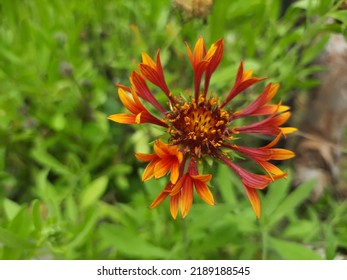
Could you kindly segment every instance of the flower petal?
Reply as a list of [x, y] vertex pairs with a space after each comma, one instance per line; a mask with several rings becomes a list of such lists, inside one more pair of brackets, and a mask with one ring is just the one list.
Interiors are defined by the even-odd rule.
[[130, 80], [132, 85], [135, 89], [138, 95], [142, 98], [146, 100], [159, 110], [161, 112], [162, 112], [164, 115], [166, 111], [162, 106], [155, 98], [149, 89], [144, 79], [140, 74], [135, 71], [133, 71], [130, 77]]
[[168, 183], [164, 189], [161, 192], [155, 199], [149, 207], [150, 208], [154, 208], [156, 207], [164, 201], [169, 194], [170, 191], [172, 187], [172, 184], [170, 183]]
[[282, 178], [286, 178], [287, 173], [282, 171], [282, 170], [273, 164], [268, 162], [258, 162], [259, 165], [265, 170], [272, 180], [272, 181], [276, 180], [273, 178], [273, 174], [274, 175], [278, 176]]
[[261, 206], [259, 196], [256, 189], [245, 187], [247, 195], [254, 211], [257, 218], [258, 219], [260, 218], [261, 214]]
[[297, 128], [291, 127], [281, 127], [280, 129], [282, 133], [286, 135], [297, 131]]
[[[243, 61], [241, 60], [239, 65], [235, 80], [234, 86], [239, 83], [246, 78], [249, 78], [247, 77], [246, 77], [244, 72], [243, 69], [244, 69], [243, 66]], [[247, 74], [247, 72], [251, 74], [253, 73], [251, 72], [253, 71], [250, 70], [246, 71]]]
[[139, 64], [139, 68], [142, 75], [148, 80], [152, 83], [160, 88], [168, 97], [172, 102], [173, 100], [171, 96], [170, 91], [165, 81], [163, 70], [161, 65], [160, 56], [160, 50], [158, 50], [157, 53], [156, 58], [156, 62], [153, 61], [147, 54], [143, 53], [142, 58], [143, 56], [143, 62]]
[[261, 78], [253, 77], [252, 79], [252, 71], [250, 70], [244, 71], [243, 68], [243, 62], [241, 61], [239, 66], [238, 69], [234, 85], [233, 87], [221, 105], [221, 109], [222, 108], [226, 105], [241, 92], [258, 82], [263, 80], [267, 78], [265, 77]]
[[256, 189], [263, 189], [267, 187], [268, 185], [272, 180], [268, 177], [264, 175], [255, 174], [248, 171], [240, 167], [229, 160], [221, 156], [219, 156], [220, 159], [227, 164], [230, 168], [234, 170], [237, 175], [239, 175], [240, 178], [243, 184], [248, 187]]
[[154, 172], [156, 164], [157, 164], [158, 160], [154, 160], [150, 162], [146, 167], [142, 175], [142, 181], [144, 182], [152, 178], [155, 174]]
[[148, 54], [143, 52], [142, 55], [142, 63], [146, 65], [150, 66], [150, 67], [155, 69], [156, 68], [156, 64]]
[[260, 96], [253, 102], [245, 108], [244, 109], [240, 111], [240, 115], [246, 116], [247, 115], [251, 115], [255, 113], [257, 113], [258, 110], [262, 108], [263, 105], [267, 103], [273, 98], [277, 91], [279, 87], [279, 84], [276, 84], [272, 85], [272, 83], [269, 83]]
[[180, 206], [182, 217], [183, 218], [185, 218], [187, 215], [191, 207], [193, 200], [193, 182], [190, 176], [186, 176], [182, 186], [180, 200]]
[[276, 113], [282, 113], [289, 110], [290, 108], [289, 106], [281, 105], [280, 106], [273, 104], [268, 104], [270, 105], [265, 105], [258, 109], [254, 111], [250, 114], [249, 115], [253, 116], [270, 115]]
[[136, 115], [144, 110], [144, 107], [138, 104], [128, 96], [128, 94], [121, 88], [118, 89], [118, 94], [121, 101], [126, 108], [131, 112]]
[[[118, 90], [119, 97], [124, 106], [135, 116], [129, 117], [132, 115], [126, 114], [119, 114], [113, 115], [113, 119], [109, 118], [117, 122], [131, 124], [148, 123], [152, 123], [160, 126], [167, 127], [167, 125], [162, 121], [155, 117], [144, 107], [136, 93], [135, 90], [131, 90], [131, 94], [133, 98], [133, 101], [126, 92], [120, 87]], [[115, 115], [119, 115], [118, 117]]]
[[[205, 46], [203, 38], [200, 36], [198, 40], [195, 45], [191, 61], [194, 68], [199, 62], [200, 62], [204, 59], [203, 58], [205, 51]], [[188, 44], [187, 47], [189, 48]]]
[[281, 160], [284, 160], [289, 159], [295, 156], [295, 153], [291, 151], [286, 149], [274, 148], [268, 148], [264, 147], [256, 148], [250, 148], [241, 146], [233, 145], [225, 145], [231, 149], [257, 161]]
[[184, 175], [180, 178], [179, 179], [176, 184], [174, 184], [172, 189], [170, 193], [171, 196], [173, 196], [179, 193], [181, 190], [187, 176], [190, 176], [186, 174]]
[[121, 114], [114, 114], [109, 116], [108, 119], [115, 122], [125, 124], [134, 124], [136, 123], [135, 119], [136, 119], [135, 115], [123, 113], [119, 113]]
[[175, 184], [177, 182], [179, 175], [179, 166], [178, 162], [174, 162], [171, 166], [171, 170], [170, 179], [171, 183]]
[[188, 54], [188, 56], [192, 65], [194, 74], [194, 85], [195, 99], [199, 99], [198, 98], [200, 91], [200, 85], [203, 74], [205, 72], [206, 68], [208, 65], [208, 61], [204, 59], [205, 53], [206, 53], [204, 41], [202, 37], [200, 37], [195, 45], [193, 53], [192, 52], [188, 44], [186, 43], [187, 50]]
[[290, 112], [285, 112], [278, 115], [274, 114], [273, 114], [262, 120], [251, 124], [235, 128], [233, 129], [237, 132], [242, 133], [254, 133], [272, 135], [276, 136], [279, 134], [285, 135], [293, 132], [297, 130], [294, 128], [288, 127], [290, 128], [286, 128], [278, 127], [288, 120], [290, 116]]
[[139, 160], [145, 162], [151, 161], [158, 158], [159, 157], [155, 154], [138, 153], [137, 153], [135, 153], [135, 157]]
[[263, 146], [264, 149], [271, 148], [276, 145], [284, 134], [280, 133], [272, 140], [272, 141], [265, 146]]
[[286, 149], [274, 148], [269, 150], [271, 151], [271, 159], [274, 160], [284, 160], [292, 158], [295, 156], [295, 153], [291, 151]]
[[194, 182], [195, 188], [198, 194], [206, 203], [210, 205], [214, 205], [214, 199], [212, 194], [210, 190], [205, 183], [202, 182], [198, 180], [194, 180]]
[[141, 118], [142, 112], [138, 114], [137, 114], [135, 118], [135, 120], [136, 124], [140, 124], [141, 122]]
[[159, 139], [155, 142], [154, 147], [154, 151], [157, 156], [161, 158], [165, 158], [169, 156], [168, 148], [166, 144], [164, 143]]
[[208, 51], [204, 59], [208, 61], [209, 61], [206, 70], [205, 79], [204, 92], [205, 97], [206, 95], [209, 87], [210, 79], [213, 73], [216, 69], [220, 63], [223, 55], [224, 49], [224, 41], [223, 39], [219, 39], [218, 41], [214, 43]]
[[190, 175], [193, 179], [197, 181], [201, 181], [202, 183], [206, 183], [210, 181], [212, 178], [212, 174], [203, 174], [199, 175]]
[[167, 173], [170, 169], [172, 165], [172, 162], [170, 160], [162, 159], [160, 161], [159, 159], [154, 168], [154, 177], [157, 179], [162, 177], [167, 174]]
[[178, 218], [177, 217], [178, 211], [178, 207], [180, 196], [178, 193], [177, 195], [171, 196], [170, 199], [170, 211], [173, 218], [174, 219]]

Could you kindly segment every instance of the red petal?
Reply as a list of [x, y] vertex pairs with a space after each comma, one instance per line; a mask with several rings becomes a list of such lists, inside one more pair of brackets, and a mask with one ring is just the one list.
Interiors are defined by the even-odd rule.
[[268, 177], [264, 175], [255, 174], [248, 171], [240, 167], [229, 160], [226, 159], [221, 156], [219, 158], [224, 162], [238, 174], [241, 179], [242, 182], [245, 186], [250, 187], [256, 189], [263, 189], [267, 187], [268, 185], [272, 180]]
[[156, 57], [156, 67], [159, 77], [160, 75], [161, 84], [160, 88], [165, 92], [167, 96], [170, 96], [170, 90], [169, 90], [167, 85], [165, 81], [164, 74], [161, 63], [160, 56], [160, 48], [157, 52]]
[[131, 83], [136, 90], [137, 94], [142, 98], [146, 100], [154, 106], [160, 111], [163, 113], [167, 112], [166, 111], [161, 105], [154, 97], [147, 85], [146, 82], [140, 74], [134, 71], [133, 71], [130, 78]]
[[140, 64], [139, 67], [141, 74], [146, 77], [149, 81], [160, 88], [161, 88], [162, 85], [156, 69], [151, 67], [148, 65], [144, 64]]
[[206, 69], [205, 80], [204, 95], [206, 96], [208, 89], [210, 81], [210, 79], [213, 73], [216, 69], [220, 63], [223, 55], [224, 49], [224, 41], [225, 40], [221, 39], [215, 43], [213, 44], [207, 53], [204, 59], [208, 61], [210, 56], [211, 58]]
[[253, 102], [240, 112], [241, 115], [249, 115], [253, 114], [256, 110], [260, 109], [261, 107], [272, 99], [276, 92], [279, 86], [278, 84], [273, 85], [270, 83], [269, 83], [260, 96]]
[[267, 78], [265, 77], [263, 78], [251, 78], [244, 81], [240, 83], [241, 84], [237, 86], [235, 95], [236, 95], [241, 92], [245, 90], [255, 84]]
[[234, 85], [235, 85], [241, 82], [242, 81], [243, 73], [244, 73], [243, 70], [243, 62], [241, 59], [238, 69], [237, 74], [236, 76]]
[[280, 106], [273, 104], [269, 104], [271, 105], [265, 105], [258, 109], [254, 111], [250, 114], [249, 115], [253, 116], [270, 115], [276, 113], [282, 113], [289, 110], [290, 108], [289, 106], [281, 105]]
[[165, 81], [163, 70], [161, 65], [160, 56], [160, 51], [158, 50], [156, 57], [156, 64], [147, 54], [143, 54], [143, 63], [140, 63], [139, 67], [141, 74], [147, 78], [150, 82], [162, 89], [169, 98], [171, 98], [170, 93], [170, 92]]
[[241, 92], [243, 91], [254, 84], [262, 80], [266, 79], [266, 77], [263, 78], [251, 77], [252, 73], [252, 71], [247, 70], [249, 71], [244, 72], [243, 69], [243, 62], [241, 61], [239, 66], [234, 85], [232, 89], [229, 93], [225, 100], [223, 102], [221, 106], [222, 108]]

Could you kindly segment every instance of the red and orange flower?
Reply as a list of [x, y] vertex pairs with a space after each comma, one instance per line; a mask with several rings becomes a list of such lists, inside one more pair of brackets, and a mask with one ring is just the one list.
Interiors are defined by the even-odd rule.
[[[253, 77], [251, 70], [244, 71], [242, 61], [239, 66], [233, 87], [224, 100], [220, 101], [218, 96], [208, 91], [211, 77], [222, 59], [224, 48], [224, 39], [217, 40], [207, 51], [202, 38], [199, 38], [193, 50], [187, 45], [188, 56], [194, 72], [194, 96], [187, 91], [185, 95], [174, 96], [166, 83], [158, 49], [155, 62], [146, 54], [142, 54], [142, 61], [139, 65], [140, 72], [133, 71], [130, 77], [130, 87], [117, 84], [120, 100], [130, 113], [122, 113], [109, 116], [110, 120], [120, 123], [131, 124], [151, 123], [165, 128], [169, 137], [168, 144], [158, 139], [154, 142], [153, 154], [136, 153], [136, 157], [140, 160], [148, 163], [142, 177], [143, 181], [164, 176], [170, 173], [170, 181], [149, 207], [152, 208], [157, 206], [169, 196], [171, 216], [176, 219], [179, 209], [183, 218], [187, 215], [193, 202], [194, 188], [199, 196], [209, 205], [214, 205], [214, 198], [207, 184], [212, 178], [212, 174], [199, 174], [198, 165], [206, 157], [211, 157], [225, 164], [239, 176], [243, 184], [256, 216], [260, 218], [261, 210], [260, 202], [257, 190], [265, 189], [271, 182], [281, 178], [286, 177], [286, 173], [269, 161], [274, 160], [285, 160], [295, 156], [292, 151], [274, 147], [282, 137], [295, 131], [294, 127], [281, 127], [290, 117], [289, 107], [280, 104], [269, 104], [279, 88], [278, 84], [269, 83], [257, 99], [243, 109], [237, 111], [232, 109], [229, 105], [232, 100], [240, 94], [246, 94], [245, 90], [266, 78]], [[242, 134], [263, 134], [273, 136], [274, 140], [264, 147], [245, 147], [238, 144]], [[246, 170], [235, 163], [232, 156], [233, 153], [238, 153], [248, 158], [264, 170], [264, 175], [256, 174]], [[146, 83], [151, 82], [162, 91], [168, 99], [167, 104], [160, 104]], [[257, 121], [245, 125], [237, 126], [237, 120], [244, 118], [250, 119], [257, 116]], [[158, 113], [153, 114], [142, 104], [144, 100]]]

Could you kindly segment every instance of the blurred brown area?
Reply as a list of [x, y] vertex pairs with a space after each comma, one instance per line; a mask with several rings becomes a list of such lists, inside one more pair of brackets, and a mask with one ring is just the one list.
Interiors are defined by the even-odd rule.
[[314, 63], [321, 66], [326, 70], [317, 74], [316, 78], [320, 80], [320, 86], [312, 91], [301, 106], [302, 110], [302, 117], [298, 126], [299, 130], [295, 142], [294, 149], [297, 155], [294, 162], [295, 176], [294, 184], [298, 185], [303, 182], [316, 178], [316, 185], [311, 198], [314, 202], [320, 197], [325, 190], [329, 189], [336, 197], [347, 197], [347, 188], [342, 176], [344, 172], [339, 172], [347, 167], [346, 160], [346, 138], [345, 131], [347, 120], [347, 41], [341, 34], [332, 34], [326, 46], [324, 51]]
[[213, 0], [173, 0], [172, 3], [174, 9], [176, 9], [181, 12], [181, 14], [182, 20], [186, 21], [190, 19], [195, 18], [206, 20], [211, 11], [213, 4]]

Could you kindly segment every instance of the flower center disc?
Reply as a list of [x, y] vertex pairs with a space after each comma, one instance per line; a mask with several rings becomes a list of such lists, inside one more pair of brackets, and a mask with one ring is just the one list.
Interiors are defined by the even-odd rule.
[[222, 143], [226, 140], [230, 140], [233, 138], [229, 133], [227, 126], [229, 123], [229, 115], [227, 112], [220, 108], [216, 98], [214, 97], [207, 98], [200, 96], [197, 103], [194, 98], [190, 102], [186, 102], [181, 99], [176, 99], [172, 112], [168, 113], [167, 118], [169, 122], [169, 132], [171, 136], [170, 140], [176, 145], [180, 145], [189, 149], [192, 154], [199, 157], [203, 154], [212, 154], [218, 150]]

